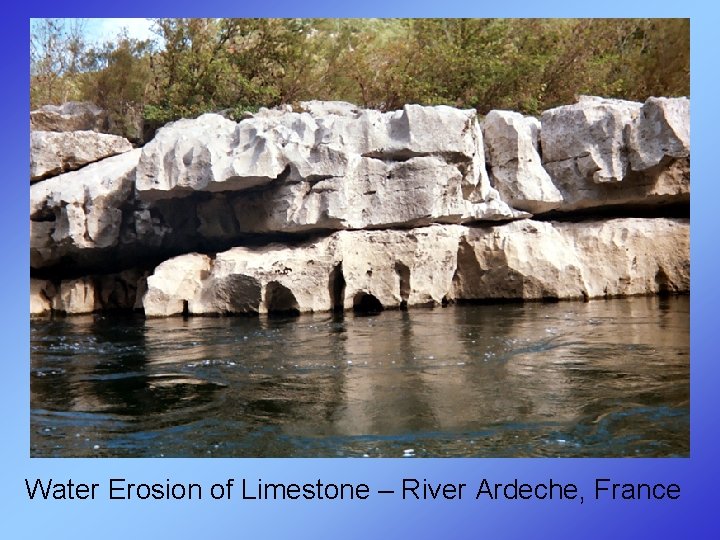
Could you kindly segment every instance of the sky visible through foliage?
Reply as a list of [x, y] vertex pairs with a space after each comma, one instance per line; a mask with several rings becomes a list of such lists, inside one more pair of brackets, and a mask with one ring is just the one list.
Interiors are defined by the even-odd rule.
[[530, 114], [575, 101], [579, 95], [588, 94], [644, 101], [647, 97], [689, 95], [689, 19], [84, 19], [35, 19], [31, 21], [31, 107], [74, 100], [92, 101], [116, 115], [120, 132], [130, 116], [157, 124], [210, 111], [226, 110], [230, 116], [265, 106], [295, 104], [308, 99], [341, 100], [384, 110], [400, 109], [405, 103], [442, 104], [475, 109], [482, 115], [493, 109], [511, 109]]

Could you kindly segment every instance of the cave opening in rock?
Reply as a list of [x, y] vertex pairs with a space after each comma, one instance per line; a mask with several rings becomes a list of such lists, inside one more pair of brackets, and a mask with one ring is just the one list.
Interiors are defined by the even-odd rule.
[[400, 310], [406, 310], [407, 308], [410, 291], [410, 270], [408, 266], [399, 261], [395, 263], [395, 271], [398, 277], [399, 281], [400, 295], [401, 299], [400, 306]]
[[189, 315], [189, 304], [188, 300], [183, 300], [182, 316], [186, 319]]
[[655, 276], [655, 280], [657, 288], [658, 295], [662, 297], [666, 297], [670, 295], [672, 291], [671, 281], [667, 273], [663, 267], [659, 267], [657, 271]]
[[360, 314], [374, 314], [383, 311], [383, 307], [380, 301], [372, 294], [364, 292], [358, 292], [353, 299], [353, 312]]
[[335, 265], [330, 273], [329, 280], [329, 289], [331, 300], [331, 311], [338, 313], [342, 313], [344, 309], [344, 300], [346, 283], [344, 277], [342, 267], [342, 263]]
[[298, 303], [293, 293], [285, 286], [275, 281], [268, 283], [266, 290], [266, 306], [269, 315], [277, 314], [295, 316], [300, 314]]

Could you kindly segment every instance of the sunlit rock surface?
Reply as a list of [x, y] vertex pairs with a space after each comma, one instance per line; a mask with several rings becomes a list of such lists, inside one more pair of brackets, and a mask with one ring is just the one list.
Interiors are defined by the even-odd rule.
[[122, 153], [132, 150], [132, 146], [128, 140], [119, 136], [99, 133], [92, 131], [77, 131], [60, 133], [47, 131], [32, 131], [31, 136], [30, 159], [30, 178], [32, 182], [51, 176], [78, 169], [88, 164]]
[[543, 165], [564, 198], [554, 209], [563, 211], [614, 206], [641, 206], [689, 202], [689, 102], [685, 97], [660, 100], [651, 97], [645, 104], [583, 96], [576, 104], [545, 111], [542, 115], [540, 135]]
[[[366, 110], [344, 102], [302, 102], [298, 108], [262, 109], [237, 123], [215, 113], [166, 125], [145, 147], [86, 163], [78, 170], [47, 177], [30, 185], [31, 313], [80, 313], [116, 309], [143, 309], [148, 316], [298, 312], [349, 310], [367, 311], [470, 300], [523, 300], [587, 298], [689, 291], [688, 219], [689, 211], [689, 99], [653, 97], [642, 103], [586, 97], [575, 104], [546, 111], [539, 120], [509, 111], [493, 111], [479, 124], [473, 110], [410, 105], [393, 112]], [[51, 140], [77, 141], [64, 150], [48, 171], [79, 166], [82, 136], [96, 141], [106, 136], [88, 132], [38, 134]], [[54, 152], [50, 145], [36, 151]]]
[[260, 313], [290, 311], [305, 312], [353, 309], [367, 311], [421, 305], [435, 305], [454, 300], [510, 299], [515, 300], [582, 299], [657, 293], [677, 293], [689, 291], [689, 221], [681, 219], [646, 219], [633, 218], [579, 223], [524, 221], [482, 228], [457, 225], [437, 225], [409, 231], [342, 231], [316, 241], [293, 245], [273, 244], [256, 248], [235, 248], [212, 257], [195, 254], [183, 255], [161, 264], [149, 279], [144, 305], [147, 315]]
[[67, 132], [88, 130], [101, 132], [107, 127], [107, 113], [103, 110], [90, 102], [68, 102], [59, 106], [55, 105], [45, 105], [38, 109], [30, 112], [30, 124], [31, 130], [44, 131]]
[[538, 149], [539, 122], [535, 118], [527, 117], [515, 112], [494, 110], [487, 115], [483, 122], [483, 130], [487, 160], [491, 167], [492, 183], [499, 192], [503, 200], [507, 201], [513, 207], [534, 213], [539, 213], [560, 207], [564, 198], [542, 165]]

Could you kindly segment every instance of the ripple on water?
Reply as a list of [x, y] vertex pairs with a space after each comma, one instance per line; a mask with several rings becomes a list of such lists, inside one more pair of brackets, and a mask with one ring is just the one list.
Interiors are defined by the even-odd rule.
[[643, 298], [583, 303], [463, 306], [435, 309], [385, 312], [373, 317], [314, 315], [286, 319], [244, 318], [143, 319], [138, 317], [108, 316], [31, 321], [31, 453], [35, 456], [342, 456], [365, 457], [488, 456], [660, 456], [689, 455], [689, 321], [687, 297], [663, 300]]

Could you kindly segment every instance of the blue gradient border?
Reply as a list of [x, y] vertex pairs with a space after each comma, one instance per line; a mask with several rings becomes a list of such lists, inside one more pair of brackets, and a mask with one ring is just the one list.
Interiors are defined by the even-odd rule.
[[[1, 35], [4, 64], [2, 145], [6, 180], [2, 184], [3, 266], [0, 271], [4, 303], [0, 316], [3, 347], [4, 374], [0, 402], [4, 413], [0, 457], [0, 539], [157, 538], [455, 538], [711, 538], [720, 531], [715, 512], [718, 499], [717, 424], [719, 370], [713, 339], [718, 331], [718, 294], [713, 277], [719, 262], [716, 201], [719, 197], [714, 129], [719, 123], [716, 96], [718, 87], [717, 34], [718, 10], [693, 7], [701, 2], [642, 1], [630, 3], [618, 0], [581, 4], [576, 1], [501, 2], [485, 5], [452, 0], [382, 2], [371, 0], [348, 5], [328, 1], [239, 3], [160, 0], [151, 4], [129, 0], [110, 8], [94, 2], [69, 1], [5, 7]], [[692, 138], [695, 150], [692, 163], [691, 426], [691, 459], [424, 459], [420, 460], [268, 459], [159, 460], [127, 459], [29, 459], [28, 209], [28, 18], [48, 16], [117, 17], [164, 15], [203, 16], [461, 16], [610, 17], [692, 17]], [[375, 489], [395, 488], [405, 476], [436, 481], [476, 483], [483, 476], [495, 481], [510, 481], [516, 477], [528, 482], [547, 480], [576, 483], [585, 494], [585, 505], [572, 502], [405, 501], [376, 495], [365, 501], [338, 502], [314, 501], [274, 502], [263, 501], [139, 502], [111, 501], [28, 501], [23, 478], [46, 477], [103, 483], [112, 476], [138, 481], [192, 481], [207, 484], [243, 477], [273, 481], [306, 481], [365, 482]], [[588, 501], [596, 477], [606, 477], [629, 482], [677, 482], [683, 491], [678, 501], [592, 503]]]

